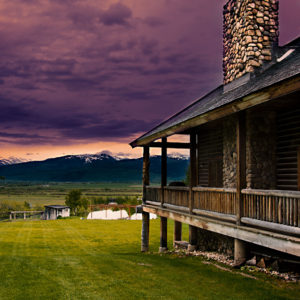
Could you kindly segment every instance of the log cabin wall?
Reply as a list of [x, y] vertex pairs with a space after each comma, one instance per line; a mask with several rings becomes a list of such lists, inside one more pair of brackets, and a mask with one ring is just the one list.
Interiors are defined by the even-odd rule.
[[217, 126], [212, 128], [201, 129], [198, 133], [198, 185], [205, 187], [223, 187], [223, 174], [222, 170], [223, 166], [223, 129], [221, 124]]
[[248, 111], [246, 121], [246, 176], [247, 188], [258, 189], [276, 189], [276, 113], [272, 111]]
[[[236, 117], [234, 116], [225, 119], [221, 122], [208, 128], [201, 129], [198, 133], [198, 161], [199, 165], [198, 170], [198, 185], [205, 187], [235, 187], [236, 177]], [[229, 255], [233, 255], [234, 243], [234, 239], [226, 236], [198, 228], [197, 229], [197, 242], [199, 250], [208, 251], [217, 251]]]
[[276, 188], [282, 190], [300, 190], [299, 182], [300, 154], [300, 107], [291, 109], [279, 111], [277, 115], [277, 165], [276, 163], [277, 171], [277, 178], [276, 182], [277, 186]]
[[232, 116], [225, 119], [223, 123], [223, 187], [228, 188], [236, 188], [236, 169], [237, 163], [236, 140], [236, 128], [237, 116]]

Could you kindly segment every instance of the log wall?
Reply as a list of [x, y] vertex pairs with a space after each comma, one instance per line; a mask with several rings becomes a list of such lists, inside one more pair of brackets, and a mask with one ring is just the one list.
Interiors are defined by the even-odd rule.
[[276, 149], [277, 157], [277, 161], [276, 165], [277, 171], [277, 178], [276, 182], [277, 186], [277, 189], [284, 190], [296, 190], [300, 189], [299, 183], [300, 181], [299, 174], [300, 164], [299, 166], [300, 157], [299, 159], [300, 145], [300, 108], [296, 108], [296, 109], [280, 112], [277, 115], [277, 145]]

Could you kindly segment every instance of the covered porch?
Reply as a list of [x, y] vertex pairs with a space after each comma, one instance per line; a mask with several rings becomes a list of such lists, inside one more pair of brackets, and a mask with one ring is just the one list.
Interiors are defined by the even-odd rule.
[[[235, 105], [233, 111], [225, 107], [217, 113], [213, 111], [205, 116], [204, 120], [199, 117], [197, 123], [195, 118], [189, 127], [185, 123], [173, 129], [167, 128], [156, 135], [156, 138], [143, 145], [144, 150], [143, 161], [143, 204], [142, 251], [149, 251], [149, 213], [155, 213], [161, 217], [161, 227], [160, 252], [167, 250], [167, 219], [175, 219], [174, 234], [174, 241], [181, 241], [181, 223], [189, 224], [189, 250], [197, 249], [197, 228], [220, 234], [234, 239], [234, 256], [237, 263], [245, 260], [247, 253], [247, 243], [253, 244], [300, 257], [300, 121], [299, 92], [292, 92], [287, 95], [283, 95], [270, 102], [265, 100], [251, 105], [241, 102]], [[188, 149], [190, 154], [189, 182], [187, 186], [169, 186], [167, 180], [167, 150], [174, 149]], [[152, 148], [161, 148], [161, 182], [160, 186], [150, 185], [150, 149]], [[189, 142], [169, 142], [168, 138], [176, 134], [188, 135]], [[256, 128], [262, 119], [262, 129]]]

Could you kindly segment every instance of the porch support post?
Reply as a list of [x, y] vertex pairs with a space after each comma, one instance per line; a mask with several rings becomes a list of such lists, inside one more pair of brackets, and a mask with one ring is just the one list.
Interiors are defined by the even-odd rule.
[[297, 165], [298, 177], [297, 175], [298, 181], [297, 183], [298, 191], [300, 191], [300, 147], [298, 147], [297, 152]]
[[[144, 149], [143, 158], [143, 196], [142, 200], [144, 205], [146, 202], [146, 187], [149, 185], [150, 181], [149, 169], [150, 167], [150, 154], [149, 147], [145, 145]], [[150, 216], [149, 218], [149, 213], [143, 211], [142, 214], [142, 223], [141, 244], [141, 252], [145, 252], [149, 251], [149, 222]]]
[[[197, 148], [196, 135], [193, 131], [190, 135], [190, 175], [189, 196], [189, 211], [191, 215], [194, 205], [194, 201], [193, 192], [192, 188], [197, 185], [197, 153], [196, 155]], [[189, 251], [193, 251], [196, 249], [197, 245], [197, 228], [193, 226], [189, 225], [189, 242], [188, 249]]]
[[143, 211], [142, 214], [142, 230], [141, 247], [141, 252], [148, 252], [149, 250], [149, 222], [150, 216], [149, 218], [149, 213]]
[[246, 243], [243, 241], [238, 239], [234, 239], [234, 264], [238, 266], [242, 264], [246, 261], [247, 257], [247, 250]]
[[26, 213], [24, 211], [24, 220], [26, 220]]
[[[246, 187], [246, 136], [245, 111], [238, 114], [236, 130], [236, 147], [237, 155], [236, 178], [236, 209], [237, 225], [241, 225], [241, 219], [243, 215], [243, 199], [241, 191]], [[239, 265], [243, 263], [246, 259], [246, 245], [242, 240], [235, 239], [234, 246], [234, 256], [235, 264]]]
[[190, 171], [189, 198], [189, 210], [191, 215], [192, 213], [193, 208], [194, 204], [193, 194], [192, 188], [197, 185], [197, 176], [196, 172], [197, 168], [196, 153], [197, 148], [196, 147], [196, 135], [194, 132], [190, 134]]
[[161, 205], [163, 208], [164, 201], [165, 203], [164, 194], [164, 187], [166, 186], [167, 182], [167, 138], [162, 138], [161, 158]]
[[144, 147], [143, 158], [143, 197], [142, 199], [144, 204], [146, 201], [146, 187], [149, 186], [150, 182], [150, 171], [149, 173], [150, 165], [150, 151], [148, 146], [146, 146]]
[[160, 220], [160, 243], [159, 252], [162, 253], [167, 251], [168, 250], [167, 245], [167, 218], [165, 217], [161, 217]]
[[192, 251], [196, 250], [197, 246], [197, 227], [190, 225], [189, 226], [189, 240], [188, 251]]
[[182, 223], [177, 221], [174, 221], [174, 233], [173, 246], [175, 246], [175, 241], [181, 241], [182, 239]]
[[10, 213], [10, 220], [12, 220], [12, 213]]

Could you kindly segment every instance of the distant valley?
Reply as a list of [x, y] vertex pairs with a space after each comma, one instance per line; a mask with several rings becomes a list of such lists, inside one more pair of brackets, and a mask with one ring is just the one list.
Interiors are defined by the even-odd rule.
[[[28, 181], [51, 182], [129, 182], [140, 183], [142, 179], [142, 158], [132, 159], [115, 157], [107, 154], [101, 153], [102, 154], [71, 155], [49, 159], [42, 161], [21, 162], [18, 160], [14, 162], [10, 160], [0, 160], [0, 176], [5, 176], [6, 180], [11, 181]], [[170, 156], [168, 159], [168, 181], [183, 180], [185, 177], [188, 164], [188, 159], [183, 156]], [[152, 156], [150, 159], [150, 172], [151, 182], [159, 182], [160, 178], [161, 160], [160, 156]]]

